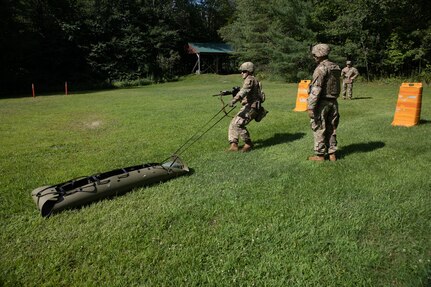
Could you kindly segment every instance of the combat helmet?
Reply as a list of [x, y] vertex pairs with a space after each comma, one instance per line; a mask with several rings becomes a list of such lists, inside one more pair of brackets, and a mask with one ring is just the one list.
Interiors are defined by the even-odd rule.
[[254, 71], [254, 64], [251, 62], [244, 62], [239, 68], [240, 71], [248, 71], [249, 73], [253, 73]]
[[313, 46], [312, 50], [312, 54], [317, 57], [323, 57], [328, 56], [329, 52], [330, 54], [330, 49], [329, 45], [325, 44], [318, 44], [314, 46]]

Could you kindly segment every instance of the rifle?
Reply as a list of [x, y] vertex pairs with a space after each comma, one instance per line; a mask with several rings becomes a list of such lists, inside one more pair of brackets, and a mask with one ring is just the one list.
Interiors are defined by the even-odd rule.
[[221, 93], [217, 94], [211, 96], [218, 96], [222, 97], [223, 96], [232, 95], [232, 97], [235, 97], [240, 90], [241, 88], [238, 86], [234, 87], [233, 86], [232, 90], [223, 90], [219, 92]]

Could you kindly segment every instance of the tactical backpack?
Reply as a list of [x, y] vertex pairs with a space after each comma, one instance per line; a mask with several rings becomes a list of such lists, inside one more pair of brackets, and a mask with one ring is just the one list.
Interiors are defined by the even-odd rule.
[[328, 71], [327, 77], [326, 92], [325, 90], [326, 95], [331, 95], [336, 98], [339, 96], [341, 89], [340, 76], [341, 78], [341, 70], [339, 66], [334, 63], [328, 61], [323, 63], [325, 67], [326, 67]]

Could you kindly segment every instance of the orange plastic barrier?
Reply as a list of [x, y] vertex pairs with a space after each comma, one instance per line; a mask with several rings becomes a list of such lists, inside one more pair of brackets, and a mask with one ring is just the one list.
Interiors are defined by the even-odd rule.
[[310, 80], [301, 80], [299, 84], [298, 85], [297, 97], [296, 102], [296, 106], [294, 109], [294, 111], [307, 111], [307, 104], [308, 92], [309, 86], [311, 82]]
[[422, 83], [402, 83], [400, 89], [396, 108], [393, 122], [392, 123], [393, 126], [405, 126], [410, 127], [418, 124], [420, 119], [421, 106], [422, 92]]

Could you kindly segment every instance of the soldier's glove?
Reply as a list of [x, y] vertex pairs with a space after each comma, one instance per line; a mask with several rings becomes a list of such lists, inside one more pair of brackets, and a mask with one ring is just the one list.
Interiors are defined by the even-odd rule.
[[308, 114], [308, 115], [310, 119], [314, 119], [314, 111], [310, 109], [307, 110]]
[[228, 107], [233, 107], [235, 105], [236, 101], [234, 98], [233, 101], [232, 99], [228, 105], [230, 106]]

